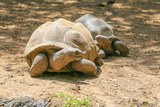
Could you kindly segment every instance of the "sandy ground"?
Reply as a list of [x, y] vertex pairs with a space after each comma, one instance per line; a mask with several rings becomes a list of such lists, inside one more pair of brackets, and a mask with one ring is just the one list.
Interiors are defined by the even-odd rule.
[[[49, 97], [54, 93], [61, 92], [72, 95], [78, 98], [91, 97], [93, 107], [160, 107], [160, 13], [160, 4], [159, 0], [118, 0], [112, 5], [106, 5], [106, 3], [101, 0], [98, 1], [92, 0], [30, 0], [0, 0], [0, 98], [15, 98], [27, 96], [38, 99]], [[39, 26], [47, 21], [53, 21], [61, 17], [73, 21], [80, 17], [86, 13], [91, 13], [101, 18], [106, 21], [114, 27], [115, 35], [117, 36], [127, 44], [130, 49], [130, 55], [127, 57], [119, 57], [115, 56], [111, 57], [106, 57], [104, 65], [101, 67], [103, 72], [101, 74], [98, 78], [94, 78], [86, 77], [82, 75], [74, 73], [68, 74], [54, 74], [56, 73], [48, 74], [44, 74], [38, 78], [31, 78], [28, 73], [29, 67], [24, 58], [23, 51], [28, 40], [33, 31]], [[59, 107], [61, 102], [56, 101], [52, 98], [52, 106], [56, 105]], [[77, 86], [81, 89], [76, 90]]]

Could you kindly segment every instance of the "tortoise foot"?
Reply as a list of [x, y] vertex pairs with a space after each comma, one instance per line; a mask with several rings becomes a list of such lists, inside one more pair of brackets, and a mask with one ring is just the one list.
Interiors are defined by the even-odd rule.
[[115, 51], [119, 51], [119, 52], [121, 56], [125, 56], [129, 55], [129, 50], [127, 46], [126, 46], [124, 42], [120, 41], [116, 41], [113, 43], [113, 47]]
[[86, 59], [82, 59], [80, 60], [71, 62], [71, 66], [73, 70], [81, 72], [85, 74], [85, 75], [92, 76], [98, 76], [100, 70], [98, 70], [100, 69], [96, 67], [98, 66], [94, 65], [96, 64], [91, 61]]
[[94, 62], [95, 62], [96, 65], [101, 66], [105, 63], [103, 61], [100, 57], [97, 57]]
[[37, 55], [34, 59], [30, 68], [29, 74], [33, 77], [36, 77], [43, 73], [45, 70], [46, 72], [46, 70], [48, 66], [48, 60], [45, 54], [41, 53]]

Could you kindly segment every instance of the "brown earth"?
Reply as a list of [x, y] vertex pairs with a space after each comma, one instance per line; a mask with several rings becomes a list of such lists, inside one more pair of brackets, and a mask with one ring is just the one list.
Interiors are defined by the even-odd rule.
[[[92, 0], [28, 0], [1, 0], [0, 3], [0, 98], [15, 98], [27, 96], [37, 99], [49, 97], [53, 94], [59, 92], [70, 94], [78, 98], [83, 98], [87, 96], [91, 98], [93, 107], [160, 107], [160, 4], [159, 0], [118, 0], [112, 5], [108, 5], [101, 0], [98, 1]], [[130, 55], [127, 57], [119, 57], [115, 56], [106, 58], [103, 66], [101, 75], [97, 78], [92, 78], [73, 73], [69, 74], [64, 73], [56, 74], [44, 74], [38, 78], [31, 78], [28, 73], [29, 67], [24, 58], [23, 51], [28, 40], [33, 31], [39, 26], [47, 21], [53, 21], [61, 17], [73, 21], [85, 14], [86, 13], [91, 13], [103, 19], [113, 26], [114, 26], [115, 35], [117, 36], [127, 44], [130, 49]], [[52, 106], [55, 105], [60, 106], [56, 99], [52, 99]], [[76, 90], [76, 86], [81, 89]]]

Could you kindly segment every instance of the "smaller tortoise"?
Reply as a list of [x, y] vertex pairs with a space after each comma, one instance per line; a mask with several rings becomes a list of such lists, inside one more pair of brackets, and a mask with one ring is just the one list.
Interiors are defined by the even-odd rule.
[[55, 72], [61, 72], [78, 71], [90, 75], [97, 76], [100, 70], [99, 66], [103, 64], [103, 63], [102, 59], [98, 56], [99, 49], [94, 42], [94, 41], [89, 31], [80, 23], [74, 23], [64, 19], [61, 18], [53, 22], [47, 22], [36, 29], [31, 36], [26, 46], [25, 51], [25, 57], [30, 67], [30, 69], [29, 74], [34, 77], [34, 76], [38, 76], [44, 72], [46, 71]]
[[124, 42], [120, 41], [115, 35], [114, 37], [113, 28], [113, 27], [101, 19], [94, 16], [90, 14], [86, 14], [84, 15], [75, 21], [75, 22], [79, 22], [83, 24], [91, 33], [91, 34], [93, 37], [98, 43], [99, 48], [102, 49], [100, 52], [101, 57], [104, 58], [105, 56], [105, 54], [109, 54], [117, 52], [122, 56], [127, 56], [129, 54], [129, 50], [127, 46], [126, 46]]

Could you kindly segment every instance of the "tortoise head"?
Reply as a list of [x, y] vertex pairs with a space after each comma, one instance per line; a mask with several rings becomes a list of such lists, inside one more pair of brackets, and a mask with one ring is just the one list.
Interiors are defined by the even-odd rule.
[[83, 57], [84, 51], [83, 53], [80, 49], [76, 48], [70, 48], [66, 50], [66, 53], [68, 57], [73, 59], [74, 60], [79, 60]]
[[111, 42], [109, 39], [102, 35], [97, 35], [95, 38], [95, 39], [98, 43], [98, 46], [103, 49], [104, 49], [106, 53], [107, 53], [112, 51]]

